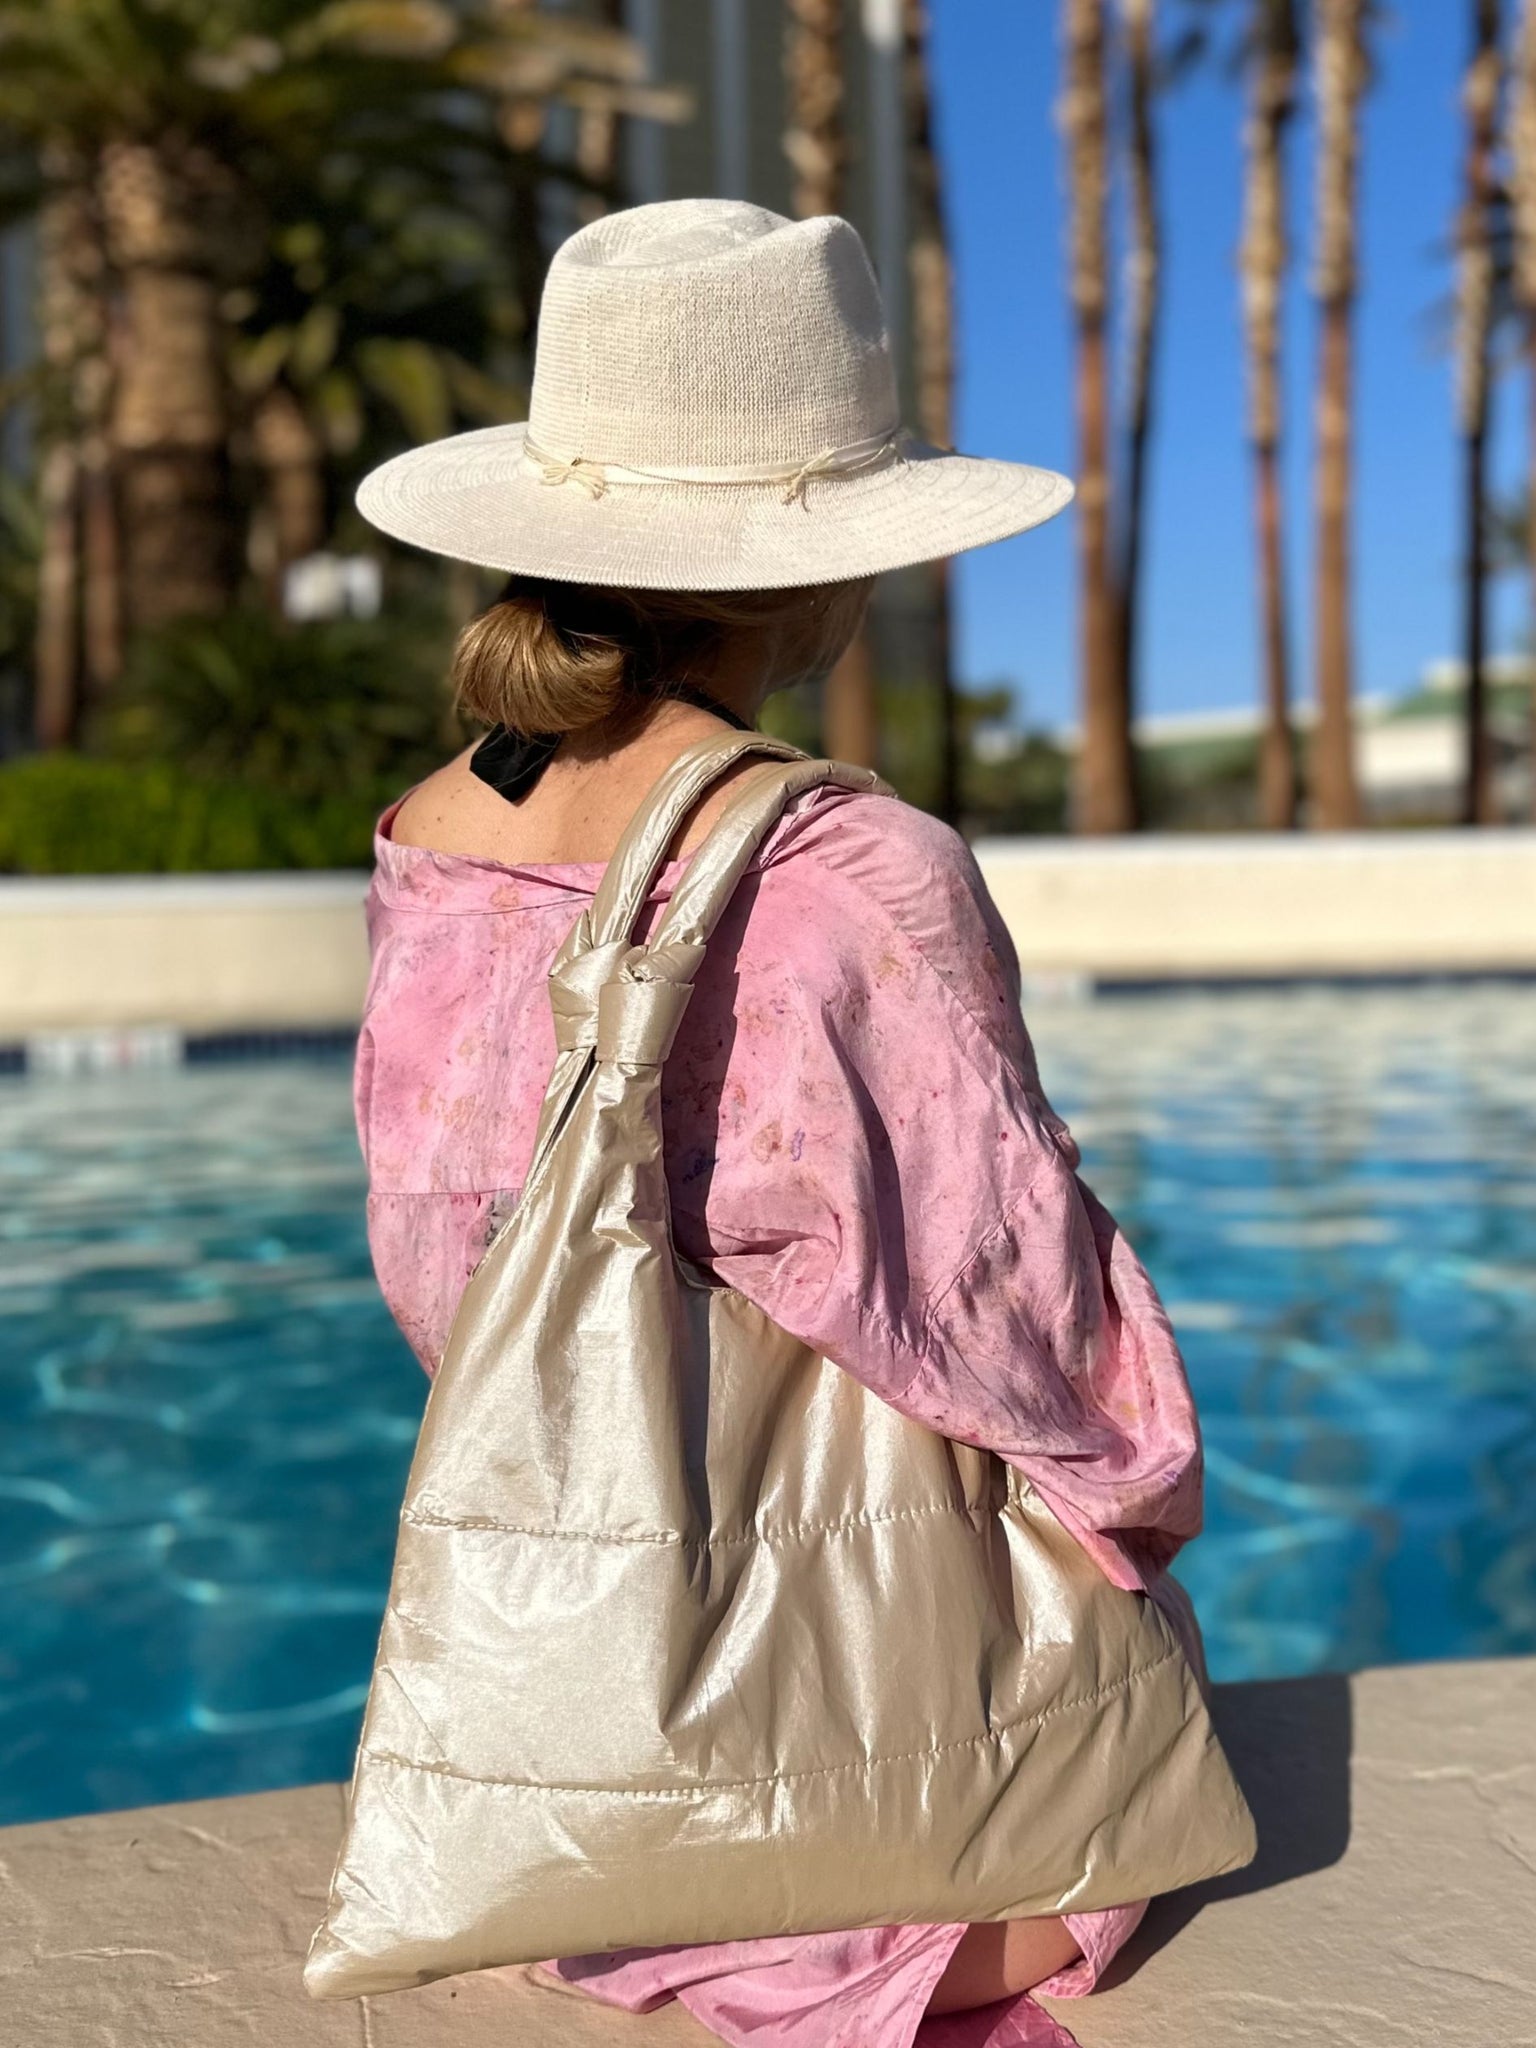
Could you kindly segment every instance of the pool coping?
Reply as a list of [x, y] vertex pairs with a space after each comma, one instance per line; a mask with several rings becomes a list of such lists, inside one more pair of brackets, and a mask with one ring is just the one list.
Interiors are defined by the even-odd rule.
[[[1520, 985], [1536, 979], [1536, 829], [1490, 831], [1134, 838], [1130, 840], [994, 840], [977, 842], [973, 855], [1019, 958], [1027, 1002], [1165, 993], [1219, 993], [1304, 987], [1389, 988], [1493, 980]], [[283, 1052], [314, 1032], [334, 1040], [360, 1016], [370, 966], [365, 922], [366, 872], [0, 879], [0, 1067], [47, 1066], [50, 1044], [71, 1034], [102, 1033], [105, 1052], [58, 1050], [58, 1061], [153, 1062], [153, 1034], [180, 1034], [197, 1059], [238, 1058], [237, 1046]]]

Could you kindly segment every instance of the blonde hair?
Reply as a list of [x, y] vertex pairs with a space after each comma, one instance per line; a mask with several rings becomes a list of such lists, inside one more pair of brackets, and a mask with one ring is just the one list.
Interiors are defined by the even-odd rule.
[[702, 593], [629, 590], [517, 576], [511, 579], [495, 603], [464, 627], [455, 649], [451, 677], [457, 703], [469, 716], [520, 734], [576, 732], [668, 694], [668, 686], [682, 681], [706, 688], [708, 675], [731, 637], [748, 631], [778, 634], [776, 666], [779, 684], [829, 668], [852, 636], [868, 589], [868, 581], [759, 592]]

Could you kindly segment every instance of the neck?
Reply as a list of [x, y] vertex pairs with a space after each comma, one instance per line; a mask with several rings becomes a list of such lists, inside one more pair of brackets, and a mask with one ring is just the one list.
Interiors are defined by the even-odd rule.
[[771, 688], [764, 648], [757, 644], [733, 645], [728, 643], [708, 673], [693, 680], [696, 687], [750, 724], [755, 723], [757, 715]]

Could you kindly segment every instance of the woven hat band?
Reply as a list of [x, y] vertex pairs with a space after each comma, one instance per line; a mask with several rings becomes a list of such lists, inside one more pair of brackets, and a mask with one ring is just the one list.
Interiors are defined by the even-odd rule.
[[547, 485], [574, 483], [596, 499], [611, 485], [781, 486], [784, 503], [803, 499], [805, 486], [812, 478], [863, 473], [901, 460], [905, 432], [899, 426], [841, 447], [826, 447], [802, 463], [765, 466], [666, 466], [638, 468], [577, 455], [556, 457], [529, 439], [524, 442], [525, 464]]

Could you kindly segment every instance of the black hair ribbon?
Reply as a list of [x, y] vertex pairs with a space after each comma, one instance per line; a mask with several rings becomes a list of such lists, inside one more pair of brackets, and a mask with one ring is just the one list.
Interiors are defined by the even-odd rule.
[[[565, 735], [561, 733], [518, 734], [503, 726], [496, 726], [482, 739], [470, 759], [471, 772], [505, 799], [515, 803], [533, 788]], [[661, 696], [677, 698], [716, 715], [738, 730], [750, 731], [756, 728], [730, 708], [688, 684], [679, 682], [671, 685]]]

